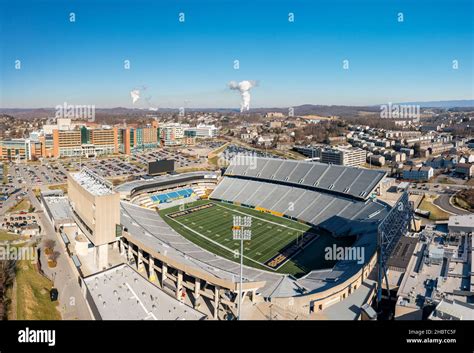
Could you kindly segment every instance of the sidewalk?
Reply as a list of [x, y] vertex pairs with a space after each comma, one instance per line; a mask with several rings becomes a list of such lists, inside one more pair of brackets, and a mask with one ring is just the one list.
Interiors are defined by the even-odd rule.
[[[42, 235], [41, 240], [38, 246], [40, 249], [41, 254], [40, 258], [42, 270], [47, 277], [52, 280], [59, 293], [59, 307], [61, 314], [63, 320], [92, 320], [90, 313], [78, 282], [78, 278], [71, 266], [68, 260], [68, 256], [62, 240], [59, 235], [55, 232], [52, 226], [42, 211], [37, 214], [42, 226]], [[51, 239], [55, 241], [54, 251], [61, 253], [57, 259], [57, 266], [54, 268], [49, 268], [47, 258], [45, 254], [43, 242], [46, 239]], [[39, 206], [36, 210], [43, 210], [33, 193], [30, 192], [30, 199], [35, 198], [31, 202]]]

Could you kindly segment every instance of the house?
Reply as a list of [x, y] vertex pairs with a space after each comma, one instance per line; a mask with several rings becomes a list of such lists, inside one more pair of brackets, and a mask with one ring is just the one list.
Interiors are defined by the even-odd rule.
[[459, 155], [459, 163], [473, 163], [474, 161], [474, 155], [472, 154], [466, 153]]
[[273, 143], [274, 137], [270, 135], [266, 135], [264, 136], [259, 136], [257, 140], [257, 144], [261, 146], [270, 147]]
[[431, 178], [433, 177], [434, 171], [432, 167], [426, 166], [419, 167], [415, 166], [408, 166], [403, 168], [402, 174], [402, 178], [408, 180], [427, 181]]
[[458, 159], [456, 155], [440, 155], [440, 156], [428, 158], [426, 162], [425, 163], [426, 166], [430, 166], [435, 169], [444, 169], [442, 168], [450, 169], [454, 168], [457, 163], [458, 163]]
[[464, 178], [469, 178], [473, 177], [474, 173], [474, 164], [472, 163], [460, 163], [456, 165], [455, 172], [457, 174]]

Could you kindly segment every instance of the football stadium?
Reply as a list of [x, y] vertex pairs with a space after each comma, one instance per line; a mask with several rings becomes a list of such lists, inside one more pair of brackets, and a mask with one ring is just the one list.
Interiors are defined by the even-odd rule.
[[[251, 239], [243, 242], [243, 298], [251, 303], [268, 302], [290, 312], [304, 314], [323, 312], [339, 303], [355, 306], [349, 299], [373, 294], [374, 282], [367, 279], [376, 263], [377, 227], [391, 207], [377, 199], [380, 183], [386, 174], [382, 171], [302, 161], [257, 157], [252, 163], [242, 164], [235, 157], [222, 174], [213, 172], [197, 172], [158, 176], [148, 180], [139, 180], [123, 184], [115, 188], [115, 192], [120, 193], [120, 221], [122, 230], [119, 242], [120, 251], [143, 273], [162, 288], [174, 293], [177, 299], [189, 301], [197, 310], [202, 304], [212, 308], [214, 319], [236, 318], [240, 280], [240, 241], [234, 241], [232, 235], [234, 216], [251, 217]], [[364, 259], [327, 258], [327, 249], [356, 248], [363, 250]]]
[[256, 268], [294, 275], [302, 275], [313, 269], [323, 268], [329, 264], [324, 259], [324, 249], [333, 244], [340, 246], [349, 246], [353, 243], [345, 239], [335, 239], [328, 234], [318, 232], [309, 225], [249, 208], [216, 201], [198, 201], [187, 205], [185, 209], [179, 206], [159, 212], [164, 220], [175, 230], [197, 245], [227, 259], [239, 261], [240, 241], [232, 241], [232, 228], [234, 216], [250, 216], [252, 220], [252, 240], [244, 242], [244, 264]]

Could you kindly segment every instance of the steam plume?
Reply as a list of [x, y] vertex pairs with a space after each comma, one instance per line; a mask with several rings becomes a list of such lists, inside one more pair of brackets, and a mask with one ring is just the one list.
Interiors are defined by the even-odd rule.
[[250, 110], [250, 101], [251, 97], [250, 93], [250, 89], [257, 86], [257, 82], [255, 81], [251, 81], [246, 80], [239, 82], [233, 81], [229, 82], [228, 86], [232, 90], [239, 90], [239, 91], [241, 95], [241, 105], [240, 110], [241, 112]]

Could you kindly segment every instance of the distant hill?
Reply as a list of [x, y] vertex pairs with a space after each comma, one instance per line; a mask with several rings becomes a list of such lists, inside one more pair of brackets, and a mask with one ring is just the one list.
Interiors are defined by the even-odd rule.
[[447, 109], [452, 108], [457, 108], [474, 107], [474, 100], [451, 100], [447, 101], [436, 101], [414, 102], [408, 102], [400, 103], [398, 104], [402, 104], [419, 105], [420, 107], [429, 108], [443, 108]]
[[[292, 107], [295, 115], [311, 115], [330, 116], [334, 115], [346, 118], [357, 117], [369, 113], [376, 113], [380, 112], [380, 105], [364, 106], [328, 105], [321, 105], [306, 104]], [[137, 117], [146, 114], [158, 114], [163, 113], [178, 112], [177, 108], [160, 108], [157, 112], [149, 110], [139, 109], [133, 109], [122, 107], [117, 107], [113, 108], [96, 108], [96, 115], [99, 117], [115, 116], [128, 117]], [[474, 108], [474, 100], [452, 100], [448, 101], [405, 102], [395, 104], [402, 104], [419, 105], [424, 108], [452, 109], [455, 108]], [[0, 114], [5, 114], [20, 118], [36, 117], [40, 118], [53, 117], [55, 114], [55, 108], [12, 109], [0, 108]], [[239, 109], [223, 108], [185, 108], [189, 112], [209, 112], [232, 113], [238, 113]], [[289, 108], [274, 107], [272, 108], [255, 108], [250, 110], [250, 113], [259, 113], [264, 114], [268, 112], [280, 112], [288, 115]]]
[[[371, 112], [375, 113], [380, 111], [380, 106], [361, 106], [327, 105], [321, 105], [303, 104], [305, 105], [296, 106], [292, 107], [295, 115], [312, 115], [329, 116], [334, 115], [344, 117], [358, 116], [360, 112]], [[255, 109], [251, 109], [251, 112], [267, 113], [268, 112], [279, 112], [283, 113], [288, 114], [289, 108], [257, 108]]]

